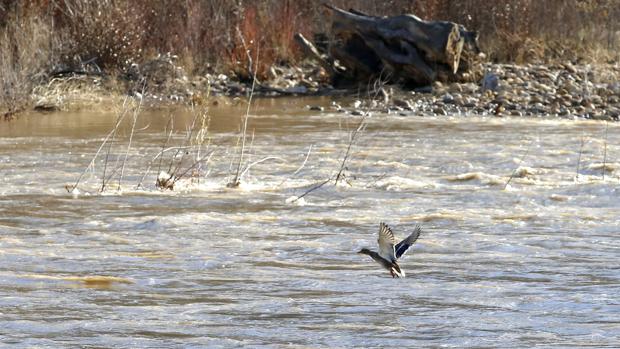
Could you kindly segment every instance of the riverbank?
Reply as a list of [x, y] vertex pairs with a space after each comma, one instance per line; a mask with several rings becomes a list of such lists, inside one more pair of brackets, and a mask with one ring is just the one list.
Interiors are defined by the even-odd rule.
[[[352, 96], [360, 102], [349, 105], [340, 105], [336, 103], [326, 110], [354, 113], [366, 111], [393, 113], [404, 115], [471, 115], [578, 118], [605, 120], [618, 120], [620, 116], [620, 64], [616, 63], [589, 65], [566, 63], [528, 65], [483, 63], [478, 69], [484, 77], [476, 82], [446, 84], [437, 82], [427, 87], [407, 91], [397, 86], [384, 86], [372, 91], [338, 90], [331, 86], [324, 71], [311, 63], [302, 64], [297, 67], [271, 67], [268, 81], [256, 81], [253, 93], [255, 97], [300, 96], [315, 95]], [[222, 101], [234, 101], [249, 96], [252, 91], [252, 82], [241, 81], [223, 73], [189, 76], [169, 57], [160, 59], [159, 69], [154, 69], [155, 63], [142, 69], [136, 66], [133, 76], [112, 77], [103, 75], [73, 74], [55, 77], [48, 82], [34, 89], [31, 109], [42, 111], [73, 110], [95, 106], [105, 108], [127, 96], [141, 97], [145, 106], [152, 107], [175, 104], [182, 105], [207, 105], [215, 107]], [[310, 106], [319, 111], [327, 109], [321, 106]]]
[[[253, 75], [259, 77], [254, 96], [321, 94], [340, 94], [328, 86], [327, 77], [315, 65], [303, 63], [307, 56], [294, 40], [295, 33], [300, 33], [314, 42], [319, 49], [326, 50], [326, 36], [332, 31], [330, 13], [320, 0], [301, 2], [271, 0], [226, 2], [210, 0], [179, 2], [165, 0], [149, 1], [90, 1], [76, 0], [60, 2], [0, 2], [0, 118], [10, 119], [27, 110], [64, 110], [100, 104], [105, 108], [111, 99], [141, 94], [153, 104], [172, 103], [207, 103], [207, 95], [248, 96]], [[541, 114], [574, 115], [589, 117], [613, 117], [615, 111], [603, 112], [607, 108], [616, 108], [616, 103], [605, 93], [596, 91], [596, 85], [617, 77], [617, 69], [604, 62], [619, 62], [620, 28], [617, 21], [620, 9], [608, 2], [585, 2], [577, 0], [546, 2], [511, 0], [500, 6], [480, 0], [415, 2], [399, 0], [382, 3], [358, 1], [331, 0], [331, 5], [377, 16], [389, 16], [411, 13], [425, 20], [452, 21], [480, 34], [478, 43], [490, 62], [523, 64], [543, 62], [554, 77], [547, 78], [545, 69], [538, 66], [483, 65], [480, 72], [491, 70], [497, 77], [500, 89], [477, 96], [482, 75], [471, 80], [475, 85], [433, 86], [431, 94], [400, 92], [395, 88], [384, 90], [374, 106], [396, 112], [414, 109], [428, 113], [476, 112], [482, 115], [496, 109], [498, 115], [505, 114], [502, 109], [517, 115]], [[551, 102], [552, 90], [565, 96], [562, 101]], [[581, 96], [576, 92], [572, 82], [583, 85]], [[573, 61], [573, 69], [554, 62]], [[359, 99], [366, 100], [366, 94], [359, 91]], [[542, 86], [533, 83], [540, 77]]]

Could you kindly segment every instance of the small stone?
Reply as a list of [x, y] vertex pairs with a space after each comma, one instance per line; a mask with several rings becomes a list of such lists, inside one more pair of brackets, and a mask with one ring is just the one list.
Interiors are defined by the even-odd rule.
[[542, 103], [543, 101], [543, 100], [540, 95], [536, 94], [534, 95], [530, 98], [531, 103]]
[[447, 113], [445, 109], [441, 107], [437, 107], [433, 109], [433, 113], [437, 115], [447, 115]]
[[462, 90], [461, 92], [467, 94], [471, 94], [475, 93], [478, 89], [478, 87], [473, 83], [469, 83], [465, 84], [461, 84]]
[[463, 92], [463, 88], [462, 84], [456, 83], [451, 86], [451, 90], [454, 92]]
[[451, 104], [454, 103], [454, 98], [451, 94], [447, 93], [443, 95], [442, 99], [443, 103], [447, 104]]
[[530, 110], [535, 113], [546, 113], [546, 109], [544, 105], [541, 103], [535, 103], [531, 109]]
[[308, 88], [305, 86], [295, 86], [293, 87], [288, 88], [285, 90], [287, 93], [298, 94], [305, 94], [308, 92]]
[[591, 99], [585, 98], [580, 101], [580, 105], [586, 107], [590, 107], [592, 104], [590, 100]]
[[505, 109], [508, 110], [516, 110], [517, 108], [518, 107], [514, 104], [512, 103], [508, 103], [506, 104], [505, 105]]
[[429, 85], [430, 86], [426, 86], [415, 88], [414, 91], [415, 93], [419, 93], [423, 94], [432, 93], [433, 91], [433, 87]]
[[590, 119], [596, 120], [613, 121], [614, 119], [609, 115], [604, 114], [599, 112], [590, 112], [592, 113], [588, 113]]
[[604, 103], [603, 102], [601, 97], [597, 95], [592, 95], [591, 98], [591, 103], [596, 105], [600, 105]]
[[569, 73], [574, 74], [577, 72], [574, 66], [570, 63], [566, 63], [565, 65], [564, 63], [564, 69], [569, 72]]
[[34, 110], [41, 112], [51, 112], [58, 111], [61, 109], [60, 108], [57, 104], [48, 102], [41, 102], [43, 103], [38, 103], [34, 106]]
[[413, 107], [410, 101], [408, 100], [398, 99], [394, 99], [393, 102], [394, 106], [402, 108], [408, 110], [413, 110]]

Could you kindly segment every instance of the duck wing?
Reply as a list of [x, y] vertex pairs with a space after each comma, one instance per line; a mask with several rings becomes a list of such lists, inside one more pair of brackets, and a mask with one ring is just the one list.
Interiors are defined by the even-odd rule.
[[414, 230], [408, 237], [404, 239], [395, 246], [395, 256], [397, 259], [404, 255], [409, 248], [409, 247], [413, 245], [418, 238], [421, 233], [421, 228], [418, 224]]
[[394, 245], [395, 241], [393, 233], [391, 229], [385, 223], [381, 222], [380, 225], [378, 242], [379, 248], [379, 255], [386, 260], [392, 262], [396, 261], [395, 247]]

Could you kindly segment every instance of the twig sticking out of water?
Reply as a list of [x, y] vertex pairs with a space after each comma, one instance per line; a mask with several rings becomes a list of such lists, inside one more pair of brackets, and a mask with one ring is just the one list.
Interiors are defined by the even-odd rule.
[[349, 158], [351, 153], [351, 149], [355, 141], [358, 134], [365, 129], [366, 123], [365, 124], [366, 118], [369, 114], [369, 112], [365, 112], [362, 118], [358, 124], [356, 128], [350, 135], [349, 142], [338, 172], [334, 175], [315, 185], [306, 191], [301, 195], [295, 198], [292, 202], [295, 202], [299, 200], [314, 191], [322, 187], [334, 179], [334, 185], [337, 185], [338, 181], [345, 179], [344, 171], [346, 170], [346, 163]]
[[310, 146], [302, 163], [292, 174], [289, 178], [285, 178], [279, 183], [277, 187], [281, 187], [286, 181], [292, 178], [302, 170], [305, 166], [308, 160], [311, 153], [312, 149], [314, 145], [310, 145]]
[[[177, 174], [181, 167], [184, 159], [188, 152], [183, 149], [191, 144], [191, 140], [194, 132], [198, 116], [194, 111], [192, 106], [193, 115], [192, 122], [188, 127], [186, 131], [186, 136], [181, 147], [177, 147], [177, 151], [175, 153], [170, 159], [168, 168], [167, 173], [170, 174], [171, 178]], [[178, 157], [180, 153], [180, 159], [176, 160]]]
[[607, 153], [607, 149], [608, 129], [608, 123], [606, 120], [605, 124], [605, 128], [604, 147], [603, 165], [602, 170], [602, 179], [604, 182], [605, 178], [606, 167]]
[[284, 158], [273, 156], [268, 156], [266, 157], [261, 159], [253, 162], [247, 165], [243, 172], [240, 174], [239, 178], [241, 178], [254, 166], [263, 162], [270, 160], [279, 160], [283, 162], [287, 160], [282, 159]]
[[[292, 202], [297, 201], [314, 191], [322, 187], [328, 183], [333, 179], [334, 181], [334, 185], [337, 185], [340, 180], [345, 180], [345, 170], [347, 169], [346, 164], [350, 157], [352, 148], [357, 139], [359, 134], [366, 129], [367, 123], [367, 117], [370, 116], [370, 103], [368, 103], [367, 109], [362, 113], [362, 117], [354, 131], [350, 133], [348, 145], [337, 173], [336, 174], [313, 186], [301, 195], [295, 198]], [[371, 101], [383, 92], [384, 84], [380, 78], [373, 84], [374, 90], [374, 97], [369, 92], [368, 100]]]
[[[243, 161], [243, 157], [245, 152], [245, 148], [247, 129], [248, 122], [251, 105], [254, 92], [257, 81], [256, 74], [253, 74], [253, 78], [245, 116], [243, 122], [241, 138], [241, 148], [235, 174], [232, 180], [227, 185], [227, 187], [232, 188], [238, 187], [240, 183], [241, 169]], [[258, 69], [260, 46], [257, 50], [256, 61], [256, 69]], [[248, 53], [249, 56], [249, 50]]]
[[333, 175], [321, 182], [315, 185], [306, 191], [301, 195], [295, 198], [292, 202], [297, 201], [314, 191], [322, 187], [334, 179], [334, 185], [337, 185], [338, 181], [345, 179], [344, 172], [346, 168], [346, 161], [349, 159], [351, 150], [353, 144], [356, 139], [357, 134], [365, 128], [365, 119], [370, 114], [366, 112], [363, 116], [355, 130], [351, 133], [346, 151], [337, 174]]
[[170, 140], [173, 133], [174, 127], [174, 120], [172, 115], [170, 115], [168, 122], [165, 127], [164, 132], [167, 136], [162, 145], [162, 149], [151, 161], [139, 183], [137, 185], [138, 188], [141, 187], [143, 181], [149, 171], [153, 161], [155, 161], [159, 156], [158, 170], [157, 168], [158, 177], [161, 172], [161, 170], [163, 163], [163, 154], [168, 150], [177, 150], [176, 147], [166, 148]]
[[293, 175], [295, 175], [301, 171], [305, 166], [311, 153], [312, 149], [314, 145], [312, 143], [309, 148], [304, 160], [300, 166], [293, 172]]
[[127, 104], [128, 98], [126, 97], [123, 103], [121, 112], [118, 117], [114, 127], [111, 132], [111, 138], [109, 142], [108, 141], [108, 146], [105, 158], [103, 171], [102, 176], [102, 184], [100, 190], [101, 193], [105, 190], [107, 183], [106, 174], [112, 146], [115, 140], [118, 129], [122, 121], [126, 115], [128, 110]]
[[[159, 163], [157, 171], [158, 175], [156, 179], [155, 186], [160, 189], [166, 189], [173, 190], [176, 183], [181, 179], [194, 173], [200, 172], [201, 165], [210, 160], [214, 152], [207, 149], [207, 154], [202, 157], [203, 145], [207, 137], [210, 120], [208, 106], [198, 111], [196, 106], [193, 102], [190, 106], [192, 114], [192, 119], [190, 124], [186, 130], [186, 134], [181, 145], [174, 147], [166, 148], [174, 132], [173, 124], [173, 116], [171, 115], [164, 132], [167, 136], [162, 145], [162, 149], [150, 162], [138, 185], [140, 187], [144, 179], [150, 170], [154, 162], [159, 158]], [[170, 157], [167, 170], [162, 170], [163, 162], [166, 153], [171, 150], [175, 151]], [[186, 157], [193, 153], [194, 155], [193, 159], [188, 168], [182, 171]], [[207, 92], [207, 99], [210, 94], [210, 86]]]
[[[195, 141], [197, 143], [196, 160], [200, 159], [201, 155], [202, 147], [206, 140], [210, 141], [207, 144], [207, 150], [211, 140], [207, 137], [210, 124], [210, 117], [206, 109], [205, 111], [201, 116], [201, 124], [198, 132], [196, 136]], [[207, 91], [207, 99], [209, 98], [211, 90], [211, 86], [209, 84]], [[198, 166], [197, 169], [200, 173], [202, 161]]]
[[[66, 190], [69, 192], [73, 192], [77, 188], [86, 172], [90, 169], [94, 170], [95, 166], [95, 162], [99, 154], [104, 147], [115, 133], [121, 122], [124, 116], [123, 116], [125, 112], [124, 109], [117, 119], [114, 127], [106, 136], [102, 142], [100, 146], [91, 160], [89, 164], [80, 175], [73, 186], [66, 186]], [[122, 104], [125, 106], [125, 103]], [[127, 96], [125, 100], [126, 102]]]
[[383, 71], [381, 71], [380, 77], [373, 82], [372, 87], [373, 85], [372, 93], [368, 92], [368, 105], [366, 111], [362, 112], [362, 117], [357, 126], [355, 130], [351, 133], [348, 145], [340, 167], [338, 172], [335, 177], [335, 181], [334, 185], [337, 185], [340, 180], [344, 180], [345, 178], [344, 172], [346, 168], [346, 163], [350, 156], [352, 147], [355, 142], [357, 137], [360, 132], [364, 131], [367, 125], [366, 119], [370, 114], [370, 102], [374, 100], [378, 96], [385, 93], [384, 89], [385, 85], [385, 81], [390, 78], [389, 73], [383, 81]]
[[127, 160], [131, 147], [137, 121], [141, 108], [145, 91], [146, 87], [146, 81], [144, 81], [141, 93], [138, 98], [139, 98], [139, 102], [137, 106], [133, 109], [133, 115], [132, 126], [129, 138], [126, 152], [123, 160], [120, 174], [118, 182], [118, 191], [122, 190], [121, 189], [121, 183], [123, 178], [125, 167]]
[[258, 71], [258, 50], [260, 49], [259, 45], [257, 50], [256, 65], [254, 69], [253, 64], [253, 60], [250, 53], [250, 50], [247, 45], [244, 37], [239, 27], [237, 25], [236, 30], [237, 34], [239, 37], [246, 54], [248, 61], [248, 73], [252, 76], [253, 80], [253, 85], [257, 80], [256, 71]]
[[582, 135], [580, 145], [576, 170], [575, 180], [578, 181], [579, 179], [580, 164], [585, 140], [583, 134]]
[[521, 165], [529, 153], [532, 143], [533, 145], [533, 140], [532, 142], [530, 142], [524, 154], [520, 160], [518, 165], [513, 171], [511, 175], [505, 185], [503, 189], [505, 190], [508, 186], [514, 177], [515, 177], [516, 173], [521, 166]]
[[173, 189], [173, 188], [177, 181], [178, 181], [183, 178], [192, 170], [193, 170], [199, 166], [204, 162], [208, 162], [215, 151], [213, 150], [212, 150], [207, 153], [207, 155], [202, 158], [197, 158], [192, 165], [188, 167], [185, 171], [177, 175], [174, 175], [166, 181], [166, 186], [163, 187], [166, 189]]
[[355, 130], [351, 133], [348, 145], [339, 170], [336, 176], [334, 185], [337, 185], [339, 181], [344, 179], [344, 171], [346, 168], [346, 163], [349, 158], [351, 151], [351, 149], [355, 141], [358, 134], [365, 129], [366, 125], [366, 117], [370, 114], [367, 112], [365, 112], [362, 117]]
[[[140, 180], [136, 186], [136, 190], [142, 187], [142, 184], [147, 175], [150, 171], [153, 164], [157, 159], [160, 159], [160, 164], [164, 154], [169, 151], [174, 151], [178, 150], [179, 147], [171, 147], [163, 149], [158, 153], [150, 160], [146, 170], [144, 172]], [[192, 148], [188, 146], [189, 147], [180, 147], [188, 150]], [[168, 176], [167, 180], [173, 179], [172, 178], [172, 177]], [[162, 173], [159, 169], [157, 173]]]
[[79, 185], [86, 172], [90, 169], [94, 172], [96, 160], [100, 153], [107, 144], [108, 146], [104, 164], [104, 168], [102, 178], [102, 184], [101, 191], [105, 190], [106, 182], [106, 177], [105, 175], [110, 154], [112, 144], [114, 140], [119, 127], [124, 118], [127, 114], [128, 108], [128, 104], [127, 104], [129, 96], [126, 96], [123, 102], [121, 110], [118, 115], [113, 128], [106, 136], [102, 142], [100, 146], [91, 160], [89, 164], [80, 175], [73, 186], [67, 186], [65, 187], [68, 192], [73, 192]]

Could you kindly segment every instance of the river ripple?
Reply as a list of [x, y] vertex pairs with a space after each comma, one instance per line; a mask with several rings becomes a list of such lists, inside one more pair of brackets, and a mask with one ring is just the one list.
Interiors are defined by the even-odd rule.
[[[3, 178], [0, 195], [0, 342], [15, 348], [46, 347], [113, 347], [126, 348], [223, 347], [281, 348], [356, 347], [617, 347], [620, 343], [620, 299], [619, 185], [620, 126], [609, 124], [605, 164], [609, 170], [602, 180], [605, 124], [586, 121], [373, 115], [356, 143], [346, 169], [348, 183], [328, 184], [293, 203], [292, 198], [337, 172], [350, 134], [360, 117], [304, 111], [303, 103], [329, 103], [324, 100], [278, 100], [260, 100], [248, 125], [255, 135], [248, 152], [251, 161], [273, 157], [253, 166], [237, 189], [225, 188], [243, 107], [214, 109], [209, 134], [213, 155], [198, 181], [179, 181], [175, 192], [154, 190], [155, 172], [148, 174], [142, 189], [134, 189], [149, 161], [162, 147], [168, 115], [173, 114], [179, 129], [170, 142], [181, 142], [190, 117], [183, 111], [154, 111], [141, 113], [120, 194], [114, 189], [99, 195], [101, 160], [80, 185], [81, 195], [71, 195], [63, 188], [77, 180], [114, 122], [115, 114], [93, 112], [35, 115], [0, 125], [0, 168]], [[394, 280], [367, 257], [354, 253], [362, 247], [376, 247], [376, 233], [380, 220], [389, 223], [400, 238], [422, 223], [423, 234], [400, 264], [409, 277]], [[583, 137], [579, 179], [574, 179]], [[126, 126], [118, 138], [126, 142], [128, 131]]]

